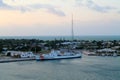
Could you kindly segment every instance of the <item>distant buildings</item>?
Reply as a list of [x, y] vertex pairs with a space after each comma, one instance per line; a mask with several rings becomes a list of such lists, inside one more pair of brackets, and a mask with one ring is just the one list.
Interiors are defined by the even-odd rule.
[[117, 54], [117, 50], [115, 50], [108, 48], [104, 48], [106, 49], [102, 49], [96, 50], [96, 54], [100, 56], [114, 56], [112, 55]]
[[27, 52], [15, 51], [8, 51], [4, 54], [7, 56], [15, 57], [20, 58], [30, 58], [36, 56], [31, 52]]

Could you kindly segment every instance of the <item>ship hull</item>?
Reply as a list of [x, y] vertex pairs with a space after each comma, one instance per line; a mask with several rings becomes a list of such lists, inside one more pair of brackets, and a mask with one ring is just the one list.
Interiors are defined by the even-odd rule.
[[55, 60], [66, 59], [70, 59], [81, 58], [83, 56], [59, 56], [57, 57], [52, 57], [48, 58], [50, 57], [44, 58], [37, 58], [36, 61], [47, 60]]

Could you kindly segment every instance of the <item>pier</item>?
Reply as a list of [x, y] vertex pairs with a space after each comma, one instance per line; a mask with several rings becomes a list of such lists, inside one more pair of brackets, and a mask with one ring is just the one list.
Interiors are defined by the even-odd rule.
[[9, 59], [0, 59], [0, 63], [4, 63], [13, 62], [26, 61], [36, 60], [34, 59], [36, 58], [19, 58], [11, 59], [13, 58]]

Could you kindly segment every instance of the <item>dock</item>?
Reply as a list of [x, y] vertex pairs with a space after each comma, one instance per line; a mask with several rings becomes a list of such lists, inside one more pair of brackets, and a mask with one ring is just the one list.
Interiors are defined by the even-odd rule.
[[10, 58], [12, 59], [0, 59], [0, 63], [4, 63], [13, 62], [26, 61], [36, 60], [34, 59], [36, 58], [12, 58], [14, 59]]
[[82, 51], [83, 54], [90, 56], [97, 56], [97, 54], [93, 52], [87, 51]]

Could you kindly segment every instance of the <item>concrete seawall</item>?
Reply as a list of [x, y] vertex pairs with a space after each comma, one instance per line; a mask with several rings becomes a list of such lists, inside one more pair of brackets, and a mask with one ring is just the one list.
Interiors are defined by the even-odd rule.
[[3, 63], [12, 62], [25, 61], [35, 60], [35, 58], [17, 58], [13, 59], [0, 59], [0, 63]]

